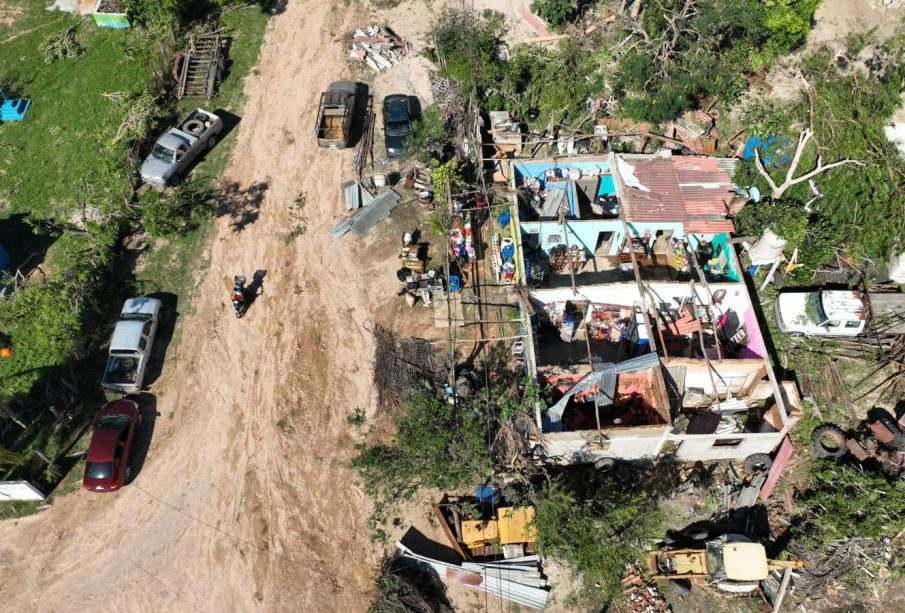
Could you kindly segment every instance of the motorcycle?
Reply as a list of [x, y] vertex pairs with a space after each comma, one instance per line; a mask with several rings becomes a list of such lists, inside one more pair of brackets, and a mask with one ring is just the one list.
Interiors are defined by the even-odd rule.
[[246, 289], [245, 285], [246, 281], [246, 277], [241, 275], [236, 275], [234, 278], [234, 287], [232, 293], [232, 301], [237, 319], [243, 317], [247, 311], [248, 305], [246, 298]]

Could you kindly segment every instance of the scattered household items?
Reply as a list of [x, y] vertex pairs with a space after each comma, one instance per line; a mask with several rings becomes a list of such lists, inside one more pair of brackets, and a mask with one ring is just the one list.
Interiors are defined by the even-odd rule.
[[356, 30], [353, 37], [352, 46], [349, 56], [351, 60], [364, 62], [374, 70], [379, 72], [398, 64], [409, 52], [408, 44], [389, 29], [376, 25], [371, 25], [362, 30]]
[[158, 188], [178, 185], [188, 171], [191, 164], [203, 151], [214, 147], [224, 126], [222, 119], [215, 114], [196, 107], [183, 120], [160, 136], [150, 153], [141, 166], [141, 179], [147, 183]]
[[352, 211], [367, 206], [373, 202], [374, 198], [372, 194], [361, 182], [355, 181], [348, 181], [341, 184], [341, 188], [343, 192], [345, 205], [346, 209]]
[[109, 357], [102, 381], [103, 388], [124, 393], [134, 393], [141, 390], [159, 322], [162, 303], [159, 299], [147, 297], [128, 298], [124, 303], [119, 319], [115, 326], [109, 349]]
[[333, 239], [338, 239], [350, 232], [360, 238], [369, 232], [376, 224], [387, 216], [399, 204], [401, 197], [395, 190], [390, 189], [374, 198], [368, 206], [356, 210], [349, 216], [340, 222], [329, 231]]
[[510, 236], [502, 237], [499, 233], [495, 233], [492, 238], [492, 258], [491, 265], [495, 275], [496, 280], [498, 284], [515, 284], [516, 278], [515, 244]]
[[539, 556], [533, 555], [499, 560], [484, 563], [466, 562], [455, 564], [431, 558], [417, 554], [398, 541], [396, 545], [404, 558], [428, 566], [444, 581], [464, 585], [536, 610], [541, 610], [545, 608], [549, 592], [545, 589], [546, 581], [539, 569]]
[[409, 96], [402, 94], [393, 94], [384, 98], [383, 107], [383, 113], [385, 144], [388, 158], [397, 158], [409, 155], [410, 151], [405, 141], [414, 131], [412, 123], [413, 115]]
[[885, 409], [875, 407], [869, 411], [867, 419], [859, 423], [857, 427], [847, 432], [835, 424], [826, 423], [819, 426], [813, 430], [811, 437], [812, 450], [817, 457], [824, 459], [839, 459], [848, 454], [861, 463], [875, 462], [885, 472], [893, 476], [905, 475], [905, 414], [897, 421]]
[[231, 300], [233, 305], [236, 317], [239, 318], [243, 317], [246, 313], [248, 308], [246, 297], [246, 289], [245, 285], [246, 281], [246, 277], [242, 275], [236, 275], [234, 278], [234, 284], [231, 296]]
[[[425, 307], [431, 305], [435, 299], [446, 299], [446, 291], [442, 279], [442, 275], [435, 270], [424, 271], [424, 264], [423, 260], [416, 263], [404, 261], [403, 267], [397, 271], [397, 278], [405, 285], [398, 294], [405, 296], [409, 306], [413, 306], [419, 297]], [[411, 266], [416, 266], [421, 270], [416, 270]], [[450, 291], [454, 291], [450, 282]]]
[[905, 294], [897, 292], [871, 293], [856, 290], [802, 289], [781, 290], [776, 299], [774, 309], [777, 326], [783, 332], [795, 335], [851, 337], [860, 335], [864, 332], [868, 322], [872, 320], [876, 332], [884, 334], [905, 334]]
[[623, 602], [619, 610], [634, 613], [667, 613], [672, 611], [670, 605], [666, 602], [655, 583], [646, 579], [640, 569], [634, 565], [628, 565], [621, 581], [623, 592]]
[[95, 22], [99, 27], [121, 28], [125, 28], [130, 26], [126, 12], [126, 4], [125, 0], [98, 0], [93, 14], [92, 15]]
[[0, 117], [0, 121], [5, 122], [13, 122], [23, 120], [31, 105], [31, 99], [15, 98], [6, 98], [4, 93], [0, 90]]
[[222, 54], [225, 42], [217, 32], [201, 35], [191, 38], [184, 53], [177, 53], [174, 59], [173, 74], [177, 84], [177, 98], [192, 97], [199, 97], [210, 98], [221, 81], [225, 70], [225, 59]]
[[323, 148], [336, 149], [347, 148], [350, 143], [350, 132], [356, 106], [356, 100], [360, 87], [359, 83], [348, 81], [338, 81], [330, 84], [327, 90], [321, 94], [316, 123], [316, 134], [319, 146]]
[[88, 449], [85, 455], [85, 466], [82, 484], [84, 489], [97, 492], [110, 492], [118, 490], [131, 475], [130, 462], [137, 429], [141, 419], [140, 410], [137, 403], [127, 398], [106, 403], [98, 414], [92, 426], [92, 434]]
[[426, 265], [425, 249], [419, 244], [413, 244], [409, 243], [402, 246], [398, 257], [401, 261], [402, 267], [406, 270], [418, 273], [424, 273]]
[[733, 593], [746, 593], [757, 589], [761, 581], [766, 580], [771, 571], [778, 568], [788, 568], [799, 569], [805, 567], [802, 561], [784, 561], [768, 560], [763, 545], [753, 542], [741, 535], [729, 534], [707, 542], [703, 548], [690, 548], [649, 552], [647, 556], [647, 565], [656, 580], [688, 580], [697, 585], [714, 587], [720, 590]]

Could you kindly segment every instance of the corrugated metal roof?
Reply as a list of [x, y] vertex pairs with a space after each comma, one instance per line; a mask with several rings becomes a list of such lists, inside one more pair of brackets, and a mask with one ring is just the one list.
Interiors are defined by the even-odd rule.
[[647, 191], [626, 185], [623, 200], [627, 221], [666, 221], [685, 222], [687, 231], [708, 233], [729, 232], [734, 229], [731, 221], [726, 218], [727, 208], [723, 200], [734, 185], [729, 170], [730, 166], [718, 158], [702, 156], [652, 156], [645, 158], [638, 156], [621, 156], [624, 162], [631, 166], [638, 181]]

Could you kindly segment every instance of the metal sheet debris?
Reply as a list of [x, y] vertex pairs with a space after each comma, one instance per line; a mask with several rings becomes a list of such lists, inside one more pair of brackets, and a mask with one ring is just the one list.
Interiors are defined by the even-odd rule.
[[392, 189], [375, 197], [368, 206], [355, 210], [351, 215], [334, 226], [330, 231], [331, 238], [338, 239], [350, 232], [360, 238], [369, 232], [376, 224], [387, 216], [399, 203], [402, 197]]
[[395, 546], [402, 552], [402, 556], [413, 561], [430, 566], [441, 578], [468, 586], [531, 608], [541, 610], [545, 608], [549, 592], [545, 589], [546, 581], [539, 572], [539, 568], [535, 566], [528, 570], [521, 570], [528, 558], [518, 558], [511, 561], [519, 564], [509, 564], [507, 560], [500, 560], [492, 564], [466, 562], [461, 565], [452, 564], [417, 554], [398, 541]]

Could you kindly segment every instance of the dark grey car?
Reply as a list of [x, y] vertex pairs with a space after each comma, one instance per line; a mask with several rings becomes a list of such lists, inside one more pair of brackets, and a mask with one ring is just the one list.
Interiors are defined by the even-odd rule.
[[405, 141], [414, 131], [412, 123], [412, 110], [408, 96], [400, 93], [384, 97], [383, 108], [384, 129], [387, 157], [392, 158], [403, 157], [410, 154]]

